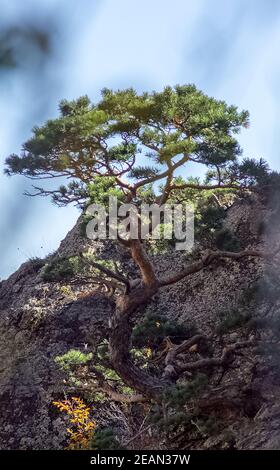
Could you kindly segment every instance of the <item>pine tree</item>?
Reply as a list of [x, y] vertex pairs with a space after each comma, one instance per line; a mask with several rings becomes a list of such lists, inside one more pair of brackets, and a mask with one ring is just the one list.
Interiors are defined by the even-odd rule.
[[[137, 94], [133, 89], [114, 92], [107, 89], [103, 89], [101, 101], [93, 105], [86, 95], [74, 101], [61, 101], [59, 108], [60, 114], [58, 118], [48, 121], [40, 127], [34, 127], [32, 137], [24, 143], [21, 155], [10, 155], [6, 160], [6, 171], [8, 175], [21, 174], [34, 180], [45, 180], [63, 177], [70, 182], [53, 190], [35, 186], [33, 195], [51, 196], [54, 202], [61, 206], [73, 202], [83, 207], [90, 202], [99, 201], [105, 202], [109, 194], [115, 195], [120, 202], [139, 202], [147, 200], [161, 204], [168, 202], [175, 194], [182, 194], [183, 190], [209, 191], [230, 189], [234, 191], [254, 186], [270, 173], [265, 163], [246, 160], [239, 162], [241, 151], [236, 136], [241, 129], [248, 126], [248, 113], [206, 95], [191, 85], [167, 87], [161, 92]], [[177, 356], [202, 341], [201, 335], [196, 335], [172, 347], [166, 358], [166, 366], [162, 377], [155, 377], [137, 366], [131, 355], [131, 334], [134, 316], [140, 307], [146, 306], [161, 289], [185, 278], [224, 258], [235, 260], [269, 254], [254, 250], [237, 252], [225, 251], [209, 251], [201, 253], [196, 260], [177, 273], [169, 272], [158, 275], [141, 239], [119, 239], [120, 243], [127, 249], [139, 270], [139, 279], [131, 281], [125, 273], [96, 261], [88, 261], [99, 273], [100, 278], [118, 288], [114, 313], [110, 319], [110, 364], [128, 387], [134, 389], [138, 394], [123, 399], [133, 401], [147, 399], [157, 400], [170, 382], [175, 381], [186, 371], [224, 364], [241, 345], [232, 346], [219, 358], [209, 358], [190, 365], [177, 361]], [[203, 164], [207, 171], [206, 180], [202, 183], [198, 180], [183, 180], [183, 173], [192, 163]], [[113, 399], [117, 399], [112, 387], [104, 386], [105, 379], [97, 370], [96, 377], [100, 384]], [[175, 178], [179, 171], [181, 178]]]

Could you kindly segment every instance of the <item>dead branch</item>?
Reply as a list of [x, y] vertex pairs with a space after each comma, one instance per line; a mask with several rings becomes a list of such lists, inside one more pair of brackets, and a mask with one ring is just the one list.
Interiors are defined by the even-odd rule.
[[151, 428], [151, 425], [147, 425], [147, 426], [139, 430], [132, 438], [125, 442], [125, 446], [126, 446], [132, 442], [142, 434], [147, 431]]
[[177, 356], [184, 351], [188, 349], [193, 345], [205, 338], [201, 335], [196, 335], [188, 340], [183, 342], [182, 344], [173, 348], [168, 354], [165, 361], [166, 365], [164, 372], [164, 376], [174, 379], [179, 377], [183, 373], [187, 372], [190, 373], [195, 370], [214, 367], [223, 366], [229, 363], [233, 358], [235, 350], [236, 351], [246, 347], [250, 347], [256, 344], [256, 340], [251, 340], [239, 342], [234, 343], [236, 344], [231, 345], [224, 349], [222, 355], [219, 357], [204, 358], [193, 362], [184, 363], [177, 360]]

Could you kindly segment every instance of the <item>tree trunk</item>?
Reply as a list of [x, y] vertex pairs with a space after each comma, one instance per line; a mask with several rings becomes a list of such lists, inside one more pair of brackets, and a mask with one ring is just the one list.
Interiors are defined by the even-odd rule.
[[152, 376], [134, 364], [130, 355], [132, 325], [131, 318], [139, 307], [147, 305], [158, 288], [147, 288], [143, 287], [137, 289], [126, 295], [122, 295], [117, 299], [116, 308], [110, 319], [110, 342], [109, 340], [111, 362], [115, 370], [126, 384], [133, 389], [147, 397], [152, 399], [157, 400], [164, 389], [167, 386], [168, 382]]

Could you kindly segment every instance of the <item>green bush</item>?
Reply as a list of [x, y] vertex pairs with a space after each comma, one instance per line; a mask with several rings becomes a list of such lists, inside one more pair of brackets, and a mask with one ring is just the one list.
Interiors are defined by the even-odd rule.
[[195, 223], [195, 233], [196, 237], [203, 238], [208, 237], [212, 235], [213, 231], [221, 229], [223, 221], [226, 216], [226, 211], [222, 207], [210, 205], [209, 201], [207, 206], [200, 209], [198, 208], [198, 214], [196, 214]]
[[54, 360], [59, 366], [59, 367], [65, 371], [68, 371], [72, 369], [76, 366], [85, 364], [91, 360], [93, 355], [91, 354], [93, 353], [84, 353], [78, 350], [71, 349], [66, 353], [65, 354], [60, 356], [56, 356]]
[[187, 401], [193, 398], [197, 398], [200, 392], [204, 391], [208, 383], [208, 376], [202, 373], [197, 373], [194, 379], [187, 382], [188, 383], [179, 384], [169, 387], [163, 395], [163, 400], [170, 406], [175, 409], [179, 409], [183, 407]]
[[43, 280], [48, 282], [52, 282], [70, 279], [82, 269], [82, 265], [81, 260], [79, 256], [75, 256], [71, 257], [66, 257], [56, 258], [51, 261], [45, 265], [42, 275]]
[[205, 391], [208, 385], [208, 377], [204, 374], [198, 373], [194, 379], [186, 383], [183, 383], [168, 387], [162, 396], [162, 403], [164, 403], [165, 408], [165, 412], [163, 412], [162, 406], [158, 404], [154, 406], [151, 413], [150, 422], [160, 430], [170, 433], [174, 432], [181, 428], [187, 429], [187, 427], [192, 426], [191, 422], [196, 415], [196, 411], [193, 413], [187, 413], [185, 410], [185, 406], [188, 401], [199, 396], [204, 391]]
[[87, 238], [87, 234], [86, 231], [88, 223], [93, 219], [93, 216], [90, 214], [86, 212], [85, 211], [82, 215], [82, 216], [79, 228], [80, 232], [80, 234], [83, 238]]
[[118, 450], [122, 449], [119, 443], [116, 438], [115, 432], [110, 428], [106, 428], [102, 429], [97, 429], [94, 434], [93, 438], [90, 444], [90, 450]]
[[158, 347], [164, 338], [169, 337], [175, 342], [179, 342], [195, 333], [195, 328], [191, 325], [187, 327], [174, 321], [170, 321], [162, 315], [150, 313], [146, 315], [142, 321], [134, 327], [132, 334], [132, 345], [139, 348], [144, 347]]
[[39, 257], [31, 257], [28, 261], [30, 262], [35, 271], [37, 271], [42, 268], [45, 264], [46, 261], [43, 259]]

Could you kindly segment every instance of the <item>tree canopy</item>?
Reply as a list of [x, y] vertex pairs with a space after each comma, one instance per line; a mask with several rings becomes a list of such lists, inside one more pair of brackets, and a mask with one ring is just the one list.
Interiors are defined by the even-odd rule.
[[6, 170], [7, 175], [20, 174], [32, 179], [65, 178], [70, 181], [54, 190], [34, 186], [36, 195], [51, 195], [55, 203], [62, 205], [72, 202], [82, 204], [90, 197], [95, 198], [97, 186], [98, 193], [118, 188], [118, 195], [131, 201], [140, 195], [142, 189], [160, 180], [166, 180], [166, 184], [161, 190], [165, 200], [173, 190], [178, 189], [173, 180], [175, 172], [191, 162], [205, 165], [208, 174], [203, 184], [195, 184], [187, 180], [184, 187], [207, 188], [209, 184], [215, 187], [235, 187], [239, 183], [254, 184], [259, 174], [267, 171], [265, 163], [248, 160], [239, 163], [238, 158], [242, 153], [236, 137], [242, 128], [248, 126], [248, 111], [240, 111], [234, 106], [228, 106], [225, 102], [209, 97], [192, 85], [167, 87], [161, 92], [139, 94], [131, 88], [121, 91], [103, 90], [101, 100], [96, 104], [92, 104], [86, 95], [73, 101], [61, 101], [59, 107], [60, 117], [48, 121], [40, 127], [34, 127], [32, 137], [24, 143], [20, 155], [11, 154], [6, 160]]

